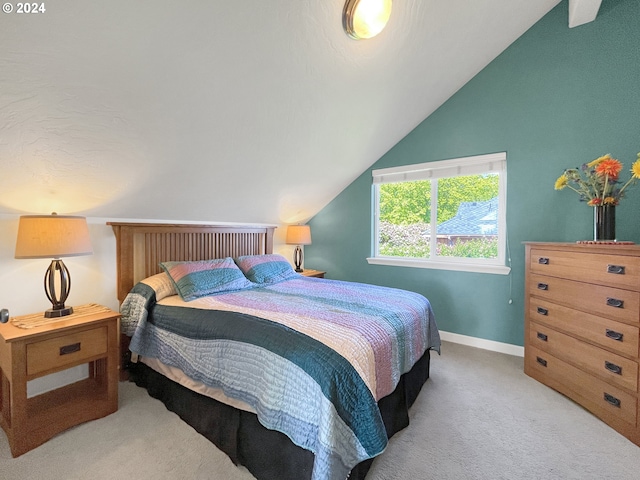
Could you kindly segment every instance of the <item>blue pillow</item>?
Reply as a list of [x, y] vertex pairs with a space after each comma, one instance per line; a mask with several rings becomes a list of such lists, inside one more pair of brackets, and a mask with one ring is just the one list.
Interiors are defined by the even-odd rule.
[[290, 264], [284, 257], [278, 254], [266, 254], [264, 255], [253, 255], [237, 257], [235, 260], [240, 269], [251, 282], [263, 285], [271, 285], [286, 280], [299, 277]]
[[227, 258], [201, 261], [167, 262], [160, 263], [160, 265], [173, 281], [177, 291], [183, 300], [190, 301], [204, 296], [247, 289], [254, 286], [242, 273], [231, 257]]

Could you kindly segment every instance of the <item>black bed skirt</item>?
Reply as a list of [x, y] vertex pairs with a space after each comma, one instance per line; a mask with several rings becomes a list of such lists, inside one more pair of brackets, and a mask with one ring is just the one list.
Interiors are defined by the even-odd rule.
[[[151, 396], [162, 401], [168, 409], [176, 414], [230, 457], [234, 464], [244, 466], [259, 480], [303, 480], [311, 477], [314, 459], [313, 453], [295, 445], [287, 436], [279, 432], [267, 429], [259, 423], [255, 414], [239, 410], [193, 391], [169, 379], [143, 364], [132, 364], [130, 379], [140, 386], [146, 388]], [[409, 424], [408, 410], [416, 399], [423, 385], [429, 377], [430, 353], [428, 350], [409, 372], [405, 374], [392, 394], [381, 399], [378, 403], [389, 438]], [[357, 465], [351, 472], [349, 479], [363, 480], [371, 466], [373, 459], [369, 459]]]

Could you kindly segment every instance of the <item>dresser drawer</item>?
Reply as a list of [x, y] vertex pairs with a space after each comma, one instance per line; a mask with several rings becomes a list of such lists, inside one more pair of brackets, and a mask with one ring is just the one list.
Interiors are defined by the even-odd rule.
[[547, 352], [604, 380], [609, 383], [637, 392], [638, 382], [638, 363], [559, 332], [549, 327], [531, 322], [529, 336], [529, 344], [539, 349]]
[[32, 376], [42, 372], [59, 370], [88, 361], [100, 355], [106, 354], [108, 341], [107, 326], [64, 335], [26, 345], [27, 376]]
[[[612, 255], [592, 253], [583, 253], [532, 248], [530, 258], [530, 269], [532, 273], [536, 273], [602, 285], [618, 287], [640, 291], [640, 257], [634, 256]], [[615, 247], [610, 248], [615, 254]]]
[[639, 328], [553, 303], [539, 298], [531, 298], [529, 304], [529, 321], [545, 324], [563, 332], [601, 346], [620, 354], [631, 357], [637, 357], [639, 353]]
[[554, 379], [576, 395], [568, 395], [568, 396], [600, 416], [607, 415], [612, 415], [635, 427], [637, 420], [637, 398], [565, 362], [546, 352], [531, 346], [527, 349], [526, 361], [529, 369], [537, 371], [539, 375]]
[[532, 297], [530, 301], [535, 304], [535, 297], [545, 299], [558, 304], [611, 319], [637, 325], [640, 321], [640, 292], [616, 288], [612, 288], [536, 274], [530, 274], [529, 293]]

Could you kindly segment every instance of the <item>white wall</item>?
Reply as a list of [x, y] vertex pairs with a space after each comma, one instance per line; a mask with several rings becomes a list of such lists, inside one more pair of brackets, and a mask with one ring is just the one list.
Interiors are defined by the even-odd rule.
[[[150, 222], [150, 220], [140, 220], [87, 217], [94, 254], [87, 256], [63, 258], [70, 272], [72, 285], [66, 305], [71, 306], [89, 303], [98, 303], [118, 311], [119, 305], [116, 295], [116, 247], [115, 236], [111, 227], [106, 224], [107, 221]], [[0, 308], [8, 308], [11, 316], [23, 315], [46, 310], [52, 306], [45, 295], [43, 281], [45, 272], [51, 260], [43, 259], [18, 260], [14, 257], [19, 215], [0, 215]], [[286, 226], [280, 226], [276, 231], [274, 239], [274, 251], [283, 255], [292, 263], [293, 247], [284, 243]], [[203, 222], [180, 222], [184, 223], [205, 223]], [[171, 223], [181, 223], [172, 219]]]
[[343, 31], [341, 19], [344, 0], [317, 1], [127, 0], [92, 1], [66, 0], [48, 2], [44, 13], [25, 15], [14, 13], [0, 15], [0, 170], [3, 180], [0, 198], [0, 213], [80, 213], [86, 216], [282, 223], [305, 221], [317, 212], [560, 0], [501, 0], [429, 2], [413, 0], [396, 3], [389, 25], [377, 38], [356, 42]]
[[[98, 303], [118, 311], [119, 303], [116, 294], [116, 246], [115, 235], [106, 221], [153, 222], [150, 220], [112, 219], [94, 217], [87, 218], [93, 249], [93, 255], [80, 257], [65, 258], [64, 262], [69, 269], [72, 283], [69, 297], [65, 305], [71, 306], [89, 303]], [[43, 311], [51, 307], [44, 291], [44, 275], [50, 263], [49, 259], [39, 259], [19, 260], [14, 257], [19, 215], [0, 215], [0, 308], [8, 308], [11, 317]], [[85, 364], [28, 382], [28, 396], [31, 397], [87, 377], [88, 371]], [[286, 226], [276, 229], [274, 240], [274, 252], [282, 254], [291, 262], [294, 247], [284, 244]], [[203, 222], [191, 222], [169, 221], [173, 223], [205, 223]]]
[[[51, 259], [15, 259], [14, 257], [19, 215], [0, 215], [0, 265], [0, 307], [9, 309], [11, 316], [15, 316], [43, 311], [52, 306], [44, 292], [44, 274], [50, 263]], [[99, 303], [116, 310], [119, 306], [115, 293], [116, 266], [115, 237], [110, 226], [106, 226], [106, 219], [87, 218], [94, 254], [88, 256], [63, 258], [70, 272], [71, 280], [71, 291], [66, 304], [70, 306], [88, 303]]]

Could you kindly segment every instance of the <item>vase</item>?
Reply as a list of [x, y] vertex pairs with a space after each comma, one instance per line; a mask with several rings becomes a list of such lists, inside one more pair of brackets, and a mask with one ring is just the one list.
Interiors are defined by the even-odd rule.
[[616, 236], [615, 233], [615, 206], [613, 205], [594, 206], [594, 241], [608, 241], [615, 240]]

